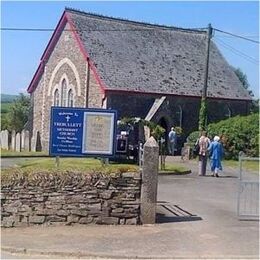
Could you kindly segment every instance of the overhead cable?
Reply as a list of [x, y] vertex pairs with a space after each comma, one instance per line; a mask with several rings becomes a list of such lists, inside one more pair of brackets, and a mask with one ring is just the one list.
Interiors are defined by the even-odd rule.
[[[200, 31], [204, 32], [205, 30], [205, 28], [189, 28], [169, 27], [149, 27], [151, 28], [147, 28], [127, 29], [64, 29], [64, 31], [80, 31], [85, 32], [83, 31], [90, 32], [97, 32], [102, 31], [100, 32], [109, 31], [124, 32], [124, 31], [128, 32], [133, 31], [150, 31], [155, 30], [178, 31], [188, 31], [186, 32], [193, 31]], [[38, 32], [45, 31], [55, 31], [55, 29], [45, 28], [25, 28], [7, 27], [3, 27], [1, 28], [0, 29], [2, 31], [40, 31]]]
[[227, 44], [219, 39], [216, 39], [216, 40], [220, 45], [229, 50], [235, 54], [247, 60], [252, 63], [257, 64], [259, 64], [259, 61], [252, 57], [238, 50]]
[[240, 38], [251, 42], [259, 44], [260, 42], [252, 39], [250, 39], [246, 37], [239, 35], [224, 31], [220, 30], [216, 28], [214, 28], [214, 30], [222, 33], [230, 35], [234, 37]]

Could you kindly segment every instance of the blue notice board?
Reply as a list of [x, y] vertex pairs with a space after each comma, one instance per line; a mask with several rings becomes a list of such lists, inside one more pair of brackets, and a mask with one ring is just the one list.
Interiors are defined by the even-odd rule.
[[49, 154], [53, 156], [98, 156], [109, 157], [114, 156], [115, 152], [116, 132], [117, 113], [115, 110], [97, 109], [76, 108], [60, 107], [52, 107], [51, 110], [50, 137]]

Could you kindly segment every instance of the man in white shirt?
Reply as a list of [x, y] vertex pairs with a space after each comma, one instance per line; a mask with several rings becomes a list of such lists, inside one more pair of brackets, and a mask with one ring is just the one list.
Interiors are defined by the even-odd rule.
[[168, 135], [169, 141], [169, 151], [172, 156], [174, 156], [175, 145], [176, 143], [176, 132], [174, 131], [174, 127], [172, 127], [171, 130]]

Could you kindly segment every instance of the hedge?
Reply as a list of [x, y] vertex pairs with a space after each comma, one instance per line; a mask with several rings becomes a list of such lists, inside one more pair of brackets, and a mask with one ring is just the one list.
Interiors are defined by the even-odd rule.
[[[208, 136], [212, 139], [216, 135], [220, 136], [225, 150], [225, 159], [238, 159], [238, 155], [240, 151], [243, 151], [247, 156], [252, 157], [259, 157], [259, 113], [255, 113], [247, 116], [237, 116], [232, 118], [208, 125]], [[194, 131], [196, 132], [191, 133], [187, 139], [189, 143], [195, 143], [195, 142], [199, 135], [199, 131]]]

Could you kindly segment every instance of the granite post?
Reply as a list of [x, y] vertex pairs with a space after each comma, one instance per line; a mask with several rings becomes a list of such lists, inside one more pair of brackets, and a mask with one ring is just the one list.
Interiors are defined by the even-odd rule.
[[141, 224], [154, 224], [156, 220], [156, 209], [157, 195], [158, 177], [159, 155], [159, 146], [154, 137], [150, 137], [144, 145], [143, 158], [142, 176], [141, 199]]

